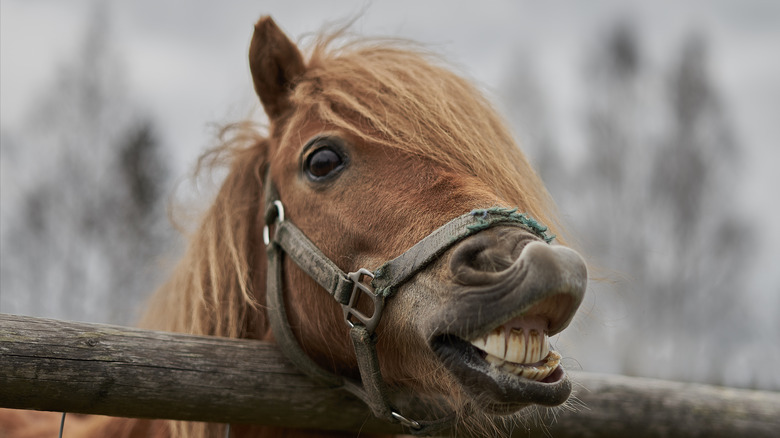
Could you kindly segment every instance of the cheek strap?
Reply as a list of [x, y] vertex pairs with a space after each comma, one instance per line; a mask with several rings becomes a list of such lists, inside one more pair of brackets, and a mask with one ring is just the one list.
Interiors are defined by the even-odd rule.
[[[429, 435], [452, 425], [455, 419], [454, 413], [432, 421], [418, 421], [406, 418], [391, 403], [387, 386], [381, 374], [376, 349], [377, 336], [365, 325], [359, 322], [352, 323], [347, 319], [351, 326], [349, 330], [360, 373], [361, 383], [330, 372], [321, 367], [304, 352], [289, 325], [284, 298], [283, 269], [283, 256], [288, 253], [283, 249], [282, 243], [297, 240], [284, 238], [277, 242], [274, 237], [267, 246], [268, 267], [266, 295], [267, 311], [270, 326], [275, 339], [281, 350], [292, 363], [302, 372], [311, 378], [327, 386], [346, 390], [364, 402], [375, 416], [407, 427], [410, 432], [419, 435]], [[325, 264], [326, 268], [316, 270], [312, 277], [318, 282], [333, 285], [331, 289], [326, 288], [335, 298], [341, 290], [354, 289], [354, 284], [363, 285], [358, 282], [346, 287], [338, 286], [351, 280], [341, 270]], [[377, 324], [382, 310], [375, 307], [374, 314]], [[288, 227], [295, 230], [290, 235], [299, 235], [299, 229], [290, 223]], [[349, 309], [349, 304], [339, 303]], [[345, 318], [350, 318], [345, 309]], [[379, 297], [380, 302], [384, 303], [384, 298]], [[297, 263], [296, 257], [290, 257]], [[298, 256], [298, 251], [292, 251]]]

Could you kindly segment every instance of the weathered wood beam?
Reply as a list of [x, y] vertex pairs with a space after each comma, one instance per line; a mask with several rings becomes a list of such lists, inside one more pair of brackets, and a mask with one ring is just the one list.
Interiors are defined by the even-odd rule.
[[[548, 427], [549, 437], [603, 438], [622, 437], [685, 437], [718, 438], [749, 437], [780, 437], [780, 392], [749, 390], [644, 378], [579, 372], [573, 375], [578, 385], [574, 407], [580, 406], [577, 412], [557, 411], [557, 421]], [[543, 434], [531, 435], [542, 438]]]
[[[371, 432], [399, 432], [400, 428], [374, 418], [363, 404], [346, 392], [317, 385], [298, 372], [272, 344], [256, 341], [186, 335], [96, 324], [82, 323], [0, 314], [0, 407], [133, 417], [290, 426], [305, 428]], [[514, 437], [674, 437], [726, 437], [739, 436], [774, 437], [780, 429], [780, 393], [716, 387], [712, 386], [579, 372], [573, 377], [577, 384], [575, 410], [560, 408], [550, 411], [540, 410], [545, 426], [528, 429], [521, 424], [539, 424], [534, 420], [524, 421], [509, 434]]]
[[226, 423], [251, 423], [271, 425], [295, 425], [306, 428], [382, 431], [393, 430], [393, 426], [374, 418], [367, 407], [349, 394], [318, 385], [300, 373], [273, 345], [265, 342], [179, 334], [112, 326], [0, 314], [0, 407], [144, 418], [159, 418]]

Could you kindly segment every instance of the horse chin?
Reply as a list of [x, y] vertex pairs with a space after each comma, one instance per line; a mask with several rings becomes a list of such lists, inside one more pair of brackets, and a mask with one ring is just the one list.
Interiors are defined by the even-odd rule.
[[472, 401], [473, 405], [486, 413], [496, 415], [508, 415], [532, 404], [547, 406], [556, 406], [566, 402], [571, 392], [571, 383], [561, 365], [556, 365], [550, 373], [540, 380], [533, 380], [514, 373], [518, 371], [489, 363], [484, 352], [474, 346], [469, 342], [455, 336], [443, 335], [432, 340], [429, 345]]

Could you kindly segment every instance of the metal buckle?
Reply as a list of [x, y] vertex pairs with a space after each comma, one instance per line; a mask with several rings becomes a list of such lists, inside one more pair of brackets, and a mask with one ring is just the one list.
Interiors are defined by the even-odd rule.
[[417, 430], [421, 429], [421, 425], [416, 421], [412, 419], [409, 419], [403, 416], [399, 413], [391, 410], [391, 416], [401, 424], [407, 427]]
[[[283, 205], [280, 200], [275, 200], [272, 205], [276, 207], [277, 213], [275, 220], [276, 223], [280, 223], [285, 220], [284, 209]], [[270, 243], [270, 233], [269, 228], [270, 222], [266, 223], [263, 229], [263, 242], [267, 247]]]
[[[347, 277], [353, 282], [353, 286], [348, 305], [342, 305], [345, 321], [350, 327], [354, 327], [354, 323], [350, 320], [351, 316], [364, 325], [369, 333], [373, 333], [377, 326], [381, 317], [384, 304], [384, 299], [364, 284], [362, 282], [363, 277], [367, 276], [373, 279], [374, 277], [373, 273], [365, 268], [361, 268], [356, 272], [347, 273]], [[366, 295], [371, 298], [374, 307], [372, 315], [370, 317], [357, 310], [355, 306], [361, 293]]]

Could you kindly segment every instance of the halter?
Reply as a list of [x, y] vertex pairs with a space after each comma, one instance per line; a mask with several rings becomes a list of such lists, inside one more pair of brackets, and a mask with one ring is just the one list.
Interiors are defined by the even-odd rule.
[[[268, 257], [267, 296], [269, 323], [275, 339], [289, 360], [310, 377], [330, 387], [345, 389], [363, 401], [376, 417], [408, 427], [414, 434], [426, 435], [442, 429], [455, 419], [455, 413], [433, 420], [415, 420], [401, 415], [389, 400], [389, 392], [381, 374], [376, 349], [377, 337], [374, 332], [380, 321], [386, 299], [392, 297], [403, 284], [458, 242], [476, 233], [497, 225], [519, 226], [550, 243], [555, 236], [546, 234], [547, 228], [528, 216], [511, 209], [497, 207], [475, 210], [453, 219], [424, 238], [402, 254], [373, 271], [363, 268], [346, 274], [334, 263], [284, 215], [284, 207], [270, 179], [270, 172], [266, 172], [265, 185], [265, 209], [263, 237]], [[332, 373], [320, 367], [301, 348], [290, 327], [284, 303], [282, 261], [282, 255], [287, 255], [322, 287], [341, 305], [356, 355], [361, 379], [360, 383]], [[365, 315], [355, 307], [361, 295], [370, 299], [375, 307], [371, 315]], [[371, 278], [370, 287], [363, 282], [366, 277]], [[272, 224], [274, 228], [273, 235], [269, 232]]]

